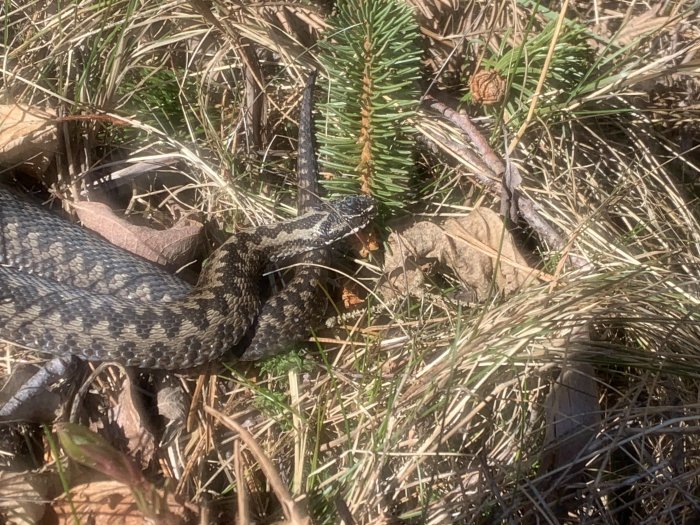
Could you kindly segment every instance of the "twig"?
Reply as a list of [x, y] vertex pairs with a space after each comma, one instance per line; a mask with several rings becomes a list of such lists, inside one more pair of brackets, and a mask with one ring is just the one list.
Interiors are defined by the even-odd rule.
[[[440, 113], [467, 135], [485, 163], [473, 162], [483, 169], [488, 169], [488, 173], [479, 175], [479, 180], [494, 194], [501, 196], [501, 185], [497, 181], [505, 172], [505, 165], [488, 143], [485, 137], [473, 123], [466, 114], [461, 114], [450, 108], [446, 104], [428, 96], [426, 101], [430, 108]], [[523, 195], [518, 191], [517, 205], [520, 215], [535, 232], [546, 242], [559, 251], [566, 246], [566, 241], [553, 225], [540, 215], [534, 202]], [[583, 266], [586, 262], [578, 257], [571, 257], [572, 264], [577, 267]], [[463, 152], [468, 148], [460, 147], [458, 151]], [[471, 152], [468, 160], [473, 161]], [[455, 147], [450, 142], [449, 147]], [[425, 136], [430, 141], [430, 137]]]
[[505, 165], [492, 149], [483, 135], [475, 125], [471, 121], [467, 115], [459, 113], [436, 99], [429, 97], [427, 99], [430, 108], [439, 112], [446, 118], [466, 134], [477, 149], [489, 167], [494, 177], [499, 178], [505, 171]]
[[237, 498], [238, 508], [237, 525], [247, 525], [251, 523], [250, 518], [249, 500], [246, 488], [240, 442], [236, 441], [234, 444], [234, 468], [235, 478], [238, 485]]
[[310, 518], [303, 500], [299, 501], [295, 500], [290, 493], [270, 460], [258, 444], [250, 433], [233, 419], [209, 406], [205, 405], [204, 408], [205, 412], [217, 419], [229, 429], [238, 433], [241, 439], [246, 445], [257, 460], [263, 472], [267, 478], [275, 494], [279, 500], [286, 518], [289, 523], [297, 525], [311, 524]]

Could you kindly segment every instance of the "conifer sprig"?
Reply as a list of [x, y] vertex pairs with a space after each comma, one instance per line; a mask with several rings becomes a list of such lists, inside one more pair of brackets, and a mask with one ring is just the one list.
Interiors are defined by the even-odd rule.
[[412, 169], [412, 127], [409, 122], [419, 101], [416, 80], [419, 76], [421, 50], [418, 45], [418, 27], [411, 8], [403, 2], [395, 0], [380, 0], [372, 2], [361, 0], [345, 0], [338, 3], [338, 13], [330, 20], [331, 28], [321, 44], [321, 59], [329, 78], [326, 103], [321, 106], [324, 114], [319, 135], [321, 165], [333, 176], [324, 183], [330, 194], [355, 193], [359, 191], [371, 194], [387, 207], [404, 207]]

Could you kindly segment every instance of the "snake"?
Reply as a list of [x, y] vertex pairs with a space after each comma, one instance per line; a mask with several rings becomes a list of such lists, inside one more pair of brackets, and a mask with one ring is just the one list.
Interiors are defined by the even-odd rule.
[[[298, 256], [294, 262], [296, 269], [293, 276], [282, 290], [265, 301], [255, 322], [252, 339], [247, 345], [239, 359], [245, 361], [262, 359], [279, 353], [306, 338], [310, 328], [320, 320], [325, 295], [321, 286], [330, 255], [327, 248], [308, 252]], [[314, 89], [317, 72], [313, 71], [307, 79], [300, 107], [298, 138], [297, 177], [298, 190], [297, 197], [297, 211], [302, 213], [318, 209], [323, 206], [319, 195], [319, 172], [315, 149], [315, 138], [313, 116], [313, 101]], [[279, 337], [280, 332], [286, 334], [284, 338]]]
[[[356, 195], [318, 205], [295, 218], [240, 231], [230, 236], [208, 259], [194, 288], [149, 262], [122, 250], [82, 228], [22, 198], [13, 190], [0, 186], [0, 339], [37, 351], [59, 356], [73, 355], [90, 361], [111, 361], [140, 368], [175, 370], [188, 369], [217, 359], [241, 342], [258, 318], [262, 305], [259, 282], [262, 275], [273, 266], [315, 250], [320, 252], [363, 228], [376, 216], [376, 204], [370, 196]], [[283, 318], [305, 308], [292, 302], [280, 308], [271, 308], [272, 315], [283, 327]], [[276, 340], [285, 340], [285, 330], [278, 328], [275, 335]], [[285, 324], [298, 330], [298, 323]]]

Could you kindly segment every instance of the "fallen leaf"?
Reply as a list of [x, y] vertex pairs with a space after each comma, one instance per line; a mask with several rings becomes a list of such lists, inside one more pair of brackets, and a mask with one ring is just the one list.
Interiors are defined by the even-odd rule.
[[120, 427], [127, 441], [127, 453], [132, 458], [137, 458], [144, 469], [152, 462], [156, 447], [155, 437], [149, 429], [150, 425], [150, 419], [144, 410], [138, 390], [129, 376], [122, 383], [121, 388], [116, 405], [112, 407], [112, 415], [111, 420]]
[[427, 221], [415, 223], [399, 232], [391, 233], [388, 242], [388, 254], [385, 260], [385, 279], [381, 289], [383, 296], [388, 299], [408, 293], [421, 296], [425, 277], [423, 266], [432, 259], [449, 268], [468, 290], [473, 291], [478, 302], [486, 299], [493, 283], [505, 295], [511, 294], [529, 282], [533, 277], [533, 272], [515, 246], [512, 236], [505, 229], [501, 217], [491, 210], [479, 208], [465, 217], [447, 220], [443, 226]]
[[116, 450], [101, 436], [78, 424], [65, 422], [60, 422], [55, 427], [59, 441], [68, 458], [80, 464], [109, 477], [109, 481], [90, 481], [72, 488], [67, 498], [55, 500], [54, 509], [57, 515], [67, 523], [70, 516], [77, 515], [97, 523], [143, 523], [145, 518], [154, 523], [172, 524], [184, 522], [183, 516], [185, 508], [177, 503], [171, 494], [161, 489], [157, 489], [143, 474], [129, 456]]
[[187, 399], [181, 383], [178, 378], [170, 374], [164, 374], [160, 377], [155, 379], [156, 383], [156, 390], [158, 414], [169, 422], [183, 427], [190, 403]]
[[373, 252], [377, 251], [380, 247], [380, 243], [378, 239], [378, 235], [376, 231], [372, 229], [361, 231], [350, 237], [350, 244], [353, 250], [359, 253], [360, 257], [366, 258]]
[[[146, 522], [146, 516], [140, 511], [130, 488], [114, 480], [89, 482], [72, 488], [68, 494], [53, 501], [53, 508], [57, 518], [57, 523], [74, 524], [76, 516], [80, 519], [80, 523], [94, 523], [104, 525], [141, 525]], [[188, 513], [188, 509], [177, 502], [171, 494], [165, 500], [165, 506], [156, 517], [148, 516], [148, 523], [171, 525], [188, 522], [185, 517]]]
[[202, 223], [187, 218], [183, 218], [170, 228], [162, 230], [132, 224], [127, 220], [115, 214], [110, 207], [102, 203], [85, 201], [81, 201], [74, 204], [77, 215], [84, 226], [96, 232], [113, 244], [153, 262], [165, 266], [177, 268], [191, 261], [198, 246], [203, 228]]
[[20, 104], [0, 105], [0, 164], [7, 166], [15, 166], [24, 172], [36, 178], [43, 174], [53, 159], [58, 148], [58, 144], [55, 113], [35, 107]]
[[38, 523], [44, 515], [46, 508], [47, 479], [44, 474], [29, 471], [25, 472], [8, 472], [0, 470], [0, 523], [10, 525], [32, 523]]
[[163, 434], [161, 437], [161, 447], [169, 447], [187, 427], [187, 418], [190, 405], [190, 399], [186, 394], [180, 379], [172, 374], [160, 372], [153, 375], [154, 387], [156, 395], [158, 415], [163, 419], [165, 424]]

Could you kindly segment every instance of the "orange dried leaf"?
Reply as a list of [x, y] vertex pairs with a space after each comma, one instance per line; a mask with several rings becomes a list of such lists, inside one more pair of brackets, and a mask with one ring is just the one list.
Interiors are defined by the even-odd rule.
[[122, 382], [122, 386], [116, 405], [112, 408], [114, 421], [122, 430], [127, 440], [127, 450], [131, 458], [139, 458], [142, 467], [146, 467], [152, 461], [156, 446], [155, 437], [149, 429], [150, 423], [149, 415], [145, 411], [140, 400], [138, 390], [128, 375], [126, 380]]
[[361, 257], [365, 258], [369, 256], [370, 253], [377, 251], [380, 247], [380, 243], [376, 231], [370, 230], [364, 230], [359, 232], [351, 238], [350, 242], [353, 250], [359, 253]]
[[342, 293], [342, 298], [344, 306], [347, 309], [351, 308], [363, 303], [364, 299], [358, 294], [358, 287], [355, 283], [351, 281], [344, 282]]

